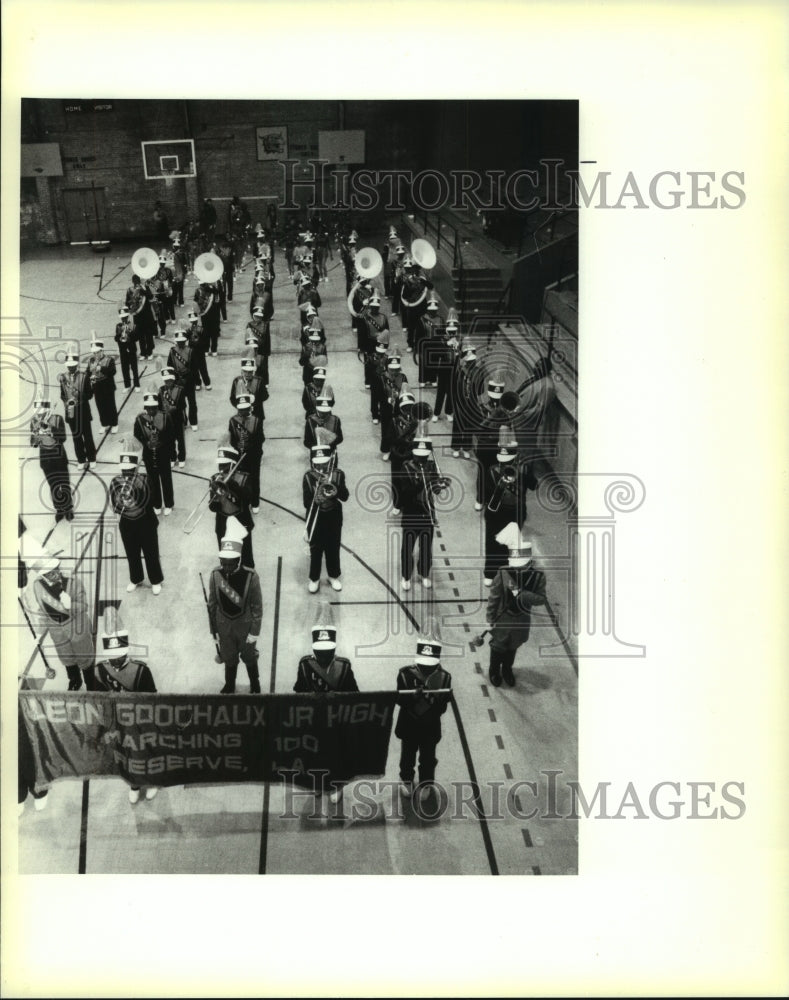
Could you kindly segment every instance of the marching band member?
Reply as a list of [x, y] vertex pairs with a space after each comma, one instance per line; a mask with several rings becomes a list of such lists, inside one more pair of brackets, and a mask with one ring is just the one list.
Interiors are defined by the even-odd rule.
[[144, 410], [135, 418], [134, 429], [134, 436], [141, 444], [155, 513], [160, 514], [164, 502], [164, 516], [170, 516], [174, 505], [173, 486], [170, 458], [173, 444], [174, 431], [171, 419], [159, 409], [159, 398], [153, 393], [145, 393], [143, 398]]
[[435, 357], [444, 345], [443, 326], [440, 320], [438, 297], [432, 292], [428, 297], [425, 314], [421, 316], [420, 320], [416, 327], [414, 341], [414, 354], [418, 367], [418, 378], [419, 386], [424, 387], [427, 383], [437, 384], [437, 374]]
[[260, 693], [260, 686], [257, 643], [261, 629], [263, 608], [259, 577], [253, 568], [244, 563], [242, 553], [243, 545], [238, 535], [245, 529], [232, 519], [220, 544], [219, 555], [220, 564], [212, 571], [209, 584], [208, 609], [211, 630], [219, 646], [219, 654], [225, 666], [225, 682], [220, 694], [234, 694], [239, 658], [245, 663], [250, 684], [250, 694]]
[[248, 474], [240, 469], [240, 455], [233, 446], [226, 442], [219, 446], [217, 454], [217, 472], [213, 474], [209, 483], [209, 509], [215, 513], [215, 531], [218, 544], [222, 541], [230, 518], [235, 518], [247, 532], [242, 541], [242, 558], [244, 565], [254, 567], [251, 539], [251, 533], [254, 528], [254, 522], [251, 511], [251, 493]]
[[503, 678], [509, 687], [515, 686], [515, 678], [512, 671], [517, 649], [528, 641], [531, 621], [531, 608], [546, 604], [546, 582], [544, 573], [533, 565], [532, 544], [522, 538], [521, 531], [516, 523], [511, 523], [497, 537], [497, 541], [508, 547], [508, 565], [498, 570], [492, 584], [486, 611], [488, 626], [491, 631], [489, 677], [493, 686], [500, 687]]
[[236, 265], [236, 260], [235, 251], [226, 233], [217, 238], [217, 254], [222, 261], [223, 269], [221, 282], [224, 294], [224, 298], [226, 302], [231, 302], [233, 298], [234, 282], [234, 276]]
[[397, 677], [397, 690], [402, 693], [398, 699], [399, 711], [394, 733], [401, 741], [401, 752], [399, 766], [401, 797], [410, 799], [414, 793], [415, 764], [419, 755], [419, 796], [422, 800], [429, 792], [428, 785], [434, 782], [437, 762], [435, 752], [442, 735], [441, 716], [445, 713], [451, 697], [451, 676], [440, 664], [442, 644], [437, 620], [431, 616], [425, 624], [417, 640], [415, 662], [399, 669]]
[[138, 335], [136, 331], [128, 309], [124, 306], [118, 310], [119, 321], [116, 325], [114, 338], [118, 346], [124, 386], [128, 391], [132, 386], [131, 375], [135, 392], [140, 392], [140, 388], [137, 359], [137, 348], [136, 343]]
[[238, 396], [244, 394], [251, 397], [253, 414], [262, 421], [265, 419], [263, 404], [268, 398], [268, 393], [262, 380], [255, 375], [255, 358], [254, 349], [250, 348], [241, 362], [241, 375], [235, 377], [232, 384], [229, 398], [232, 406], [236, 408]]
[[120, 473], [113, 478], [109, 486], [109, 497], [112, 508], [119, 518], [119, 528], [129, 568], [129, 583], [126, 588], [129, 593], [135, 591], [144, 578], [143, 567], [143, 558], [153, 594], [159, 595], [163, 576], [160, 562], [158, 538], [158, 519], [154, 510], [152, 494], [139, 463], [139, 455], [136, 449], [123, 444], [120, 455]]
[[182, 390], [188, 405], [188, 420], [193, 432], [198, 430], [198, 415], [195, 392], [196, 365], [197, 363], [193, 347], [187, 343], [187, 335], [181, 330], [177, 330], [174, 335], [175, 343], [168, 355], [167, 366], [175, 373], [175, 381]]
[[55, 513], [56, 523], [63, 519], [71, 521], [74, 517], [72, 492], [65, 448], [66, 432], [64, 420], [60, 415], [52, 412], [49, 400], [38, 398], [35, 404], [35, 411], [30, 428], [30, 440], [31, 446], [38, 448], [40, 465], [50, 489], [51, 498]]
[[435, 365], [437, 389], [433, 420], [438, 421], [443, 408], [450, 423], [454, 421], [454, 412], [452, 386], [453, 376], [460, 345], [458, 340], [459, 324], [456, 311], [453, 306], [449, 308], [445, 328], [445, 335], [441, 342], [435, 349]]
[[68, 676], [68, 691], [80, 690], [84, 679], [86, 688], [93, 691], [95, 683], [94, 672], [95, 651], [93, 631], [85, 588], [75, 573], [65, 577], [60, 568], [60, 560], [45, 553], [29, 566], [31, 576], [22, 600], [34, 624], [39, 626], [39, 633], [47, 628], [56, 653]]
[[299, 661], [296, 680], [293, 690], [298, 693], [358, 692], [359, 688], [354, 676], [350, 659], [336, 655], [337, 630], [331, 606], [327, 601], [320, 601], [314, 624], [311, 629], [312, 647], [312, 655], [303, 656]]
[[184, 298], [183, 293], [185, 280], [188, 268], [187, 259], [187, 254], [182, 246], [180, 238], [173, 239], [172, 247], [173, 273], [172, 285], [173, 293], [173, 306], [184, 306]]
[[273, 286], [274, 278], [269, 267], [269, 260], [266, 258], [257, 260], [250, 301], [249, 311], [252, 318], [256, 309], [260, 309], [264, 312], [262, 317], [265, 323], [269, 324], [274, 314], [273, 301]]
[[102, 429], [110, 428], [112, 434], [117, 433], [118, 414], [115, 399], [115, 383], [114, 379], [116, 368], [114, 359], [104, 354], [104, 341], [96, 338], [96, 333], [92, 330], [91, 355], [87, 364], [87, 370]]
[[393, 509], [393, 515], [398, 515], [402, 505], [400, 501], [400, 485], [402, 480], [404, 463], [411, 458], [414, 436], [419, 425], [415, 413], [416, 406], [414, 396], [407, 392], [402, 392], [387, 429], [385, 446], [389, 449], [383, 456], [385, 460], [389, 457], [391, 464], [391, 478]]
[[235, 401], [237, 413], [230, 418], [229, 427], [230, 443], [243, 458], [243, 466], [248, 476], [248, 484], [253, 513], [259, 513], [260, 493], [260, 468], [265, 438], [262, 418], [254, 413], [252, 395], [245, 393], [239, 393]]
[[[401, 568], [401, 589], [410, 590], [413, 570], [416, 563], [422, 586], [426, 589], [431, 589], [432, 544], [435, 525], [434, 494], [444, 488], [444, 483], [439, 476], [432, 458], [432, 442], [426, 435], [426, 420], [420, 420], [418, 430], [414, 439], [411, 458], [404, 463], [399, 490], [399, 502], [402, 513]], [[418, 548], [418, 555], [415, 560], [415, 552]]]
[[389, 334], [387, 329], [377, 334], [372, 352], [366, 355], [369, 372], [368, 376], [370, 388], [370, 410], [373, 424], [379, 424], [383, 416], [382, 409], [384, 398], [383, 380], [387, 371], [388, 359], [387, 351], [389, 344]]
[[301, 278], [300, 286], [297, 298], [297, 304], [303, 315], [308, 305], [313, 305], [316, 309], [320, 309], [322, 303], [320, 295], [317, 290], [312, 285], [310, 278], [305, 275]]
[[[305, 430], [303, 442], [304, 447], [311, 449], [314, 445], [321, 443], [329, 444], [334, 451], [343, 441], [343, 433], [340, 418], [331, 412], [335, 400], [333, 391], [330, 385], [324, 383], [324, 387], [316, 400], [316, 413], [306, 415]], [[323, 442], [318, 440], [318, 428], [322, 429]]]
[[392, 315], [400, 315], [400, 298], [403, 280], [405, 275], [404, 266], [404, 262], [406, 255], [405, 247], [401, 243], [396, 247], [392, 270], [391, 287]]
[[207, 342], [207, 348], [206, 353], [217, 356], [218, 337], [220, 336], [220, 315], [219, 294], [215, 284], [207, 282], [201, 282], [196, 289], [194, 297], [195, 304], [195, 310], [200, 320], [204, 333], [203, 342]]
[[[129, 657], [129, 635], [114, 607], [110, 607], [106, 610], [104, 629], [101, 637], [103, 658], [98, 665], [96, 687], [101, 690], [113, 692], [137, 692], [156, 693], [156, 688], [152, 673], [146, 662]], [[136, 804], [139, 800], [142, 787], [130, 785], [128, 793], [130, 804]], [[145, 788], [145, 800], [152, 800], [159, 791], [154, 785]]]
[[351, 327], [357, 336], [357, 351], [364, 351], [370, 335], [366, 319], [366, 312], [368, 301], [372, 295], [372, 283], [370, 279], [357, 277], [352, 286], [347, 298], [347, 304], [351, 319]]
[[330, 238], [329, 233], [325, 225], [321, 224], [317, 231], [315, 245], [314, 256], [319, 275], [319, 280], [328, 283], [327, 259], [330, 251]]
[[150, 281], [149, 285], [153, 293], [153, 302], [154, 312], [158, 323], [159, 335], [164, 338], [167, 323], [174, 321], [175, 315], [173, 301], [173, 271], [167, 266], [168, 260], [167, 253], [163, 250], [159, 256], [159, 269]]
[[193, 374], [193, 385], [195, 391], [200, 391], [204, 385], [207, 391], [213, 390], [207, 367], [206, 357], [210, 347], [210, 340], [197, 313], [192, 308], [187, 315], [188, 329], [186, 336], [191, 349]]
[[467, 339], [464, 343], [452, 374], [451, 391], [454, 420], [451, 440], [452, 456], [458, 458], [462, 449], [464, 458], [469, 459], [471, 455], [473, 429], [477, 421], [476, 411], [479, 380], [482, 376], [477, 364], [477, 356], [472, 343]]
[[476, 411], [477, 419], [474, 427], [475, 441], [475, 454], [477, 461], [476, 495], [475, 510], [482, 511], [484, 504], [484, 490], [489, 468], [495, 459], [500, 427], [505, 423], [509, 423], [512, 416], [512, 410], [504, 407], [502, 401], [504, 397], [505, 381], [502, 374], [496, 372], [488, 380], [486, 393], [478, 397]]
[[187, 398], [184, 386], [176, 381], [176, 376], [173, 368], [165, 366], [161, 371], [162, 383], [157, 394], [159, 409], [171, 419], [174, 432], [171, 455], [171, 467], [175, 467], [176, 461], [181, 468], [185, 465], [186, 452], [184, 431], [187, 420]]
[[85, 469], [94, 468], [96, 464], [96, 450], [92, 433], [92, 418], [89, 401], [93, 394], [91, 383], [87, 374], [79, 371], [79, 348], [77, 342], [72, 342], [66, 357], [65, 371], [59, 374], [60, 393], [65, 412], [65, 418], [71, 432], [77, 461], [83, 464]]
[[[399, 430], [395, 418], [398, 412], [408, 380], [401, 368], [401, 356], [398, 348], [393, 346], [386, 362], [386, 367], [380, 380], [381, 402], [380, 400], [381, 440], [380, 448], [383, 461], [389, 461], [393, 442], [398, 438]], [[413, 406], [414, 397], [407, 393]]]
[[[331, 606], [328, 602], [322, 601], [319, 605], [314, 624], [311, 629], [312, 647], [312, 654], [303, 656], [299, 662], [293, 691], [299, 693], [358, 692], [358, 685], [354, 676], [350, 659], [336, 655], [337, 630]], [[324, 774], [318, 791], [322, 794], [329, 794], [329, 800], [334, 804], [340, 800], [343, 790], [343, 785], [337, 782], [333, 782], [333, 790], [329, 793], [328, 776]]]
[[402, 323], [407, 332], [407, 350], [411, 351], [416, 347], [415, 340], [420, 321], [426, 310], [427, 291], [433, 289], [433, 285], [422, 272], [420, 268], [409, 256], [403, 261], [403, 270], [404, 274], [400, 290], [400, 311]]
[[[303, 502], [306, 513], [306, 524], [305, 535], [310, 545], [309, 593], [315, 593], [319, 590], [321, 565], [325, 555], [327, 575], [332, 588], [337, 591], [343, 589], [339, 578], [341, 574], [340, 551], [343, 520], [342, 504], [348, 500], [349, 494], [344, 473], [337, 465], [336, 455], [330, 444], [317, 444], [311, 448], [311, 466], [303, 477]], [[318, 430], [318, 436], [323, 437], [323, 432]]]
[[327, 359], [326, 341], [321, 339], [321, 330], [310, 328], [306, 342], [302, 348], [299, 359], [299, 363], [302, 368], [302, 380], [305, 385], [311, 381], [315, 367], [324, 367]]
[[132, 278], [132, 284], [127, 291], [126, 295], [125, 304], [131, 315], [140, 348], [140, 360], [148, 360], [152, 357], [154, 348], [154, 337], [156, 330], [156, 319], [153, 309], [153, 294], [147, 282], [143, 283], [138, 275], [134, 274]]
[[484, 585], [490, 587], [497, 571], [507, 560], [507, 548], [496, 540], [498, 534], [511, 522], [522, 526], [527, 516], [527, 489], [535, 490], [538, 484], [532, 470], [525, 462], [519, 461], [517, 451], [518, 445], [510, 429], [505, 426], [500, 429], [500, 441], [495, 463], [488, 469], [484, 492], [485, 548]]
[[246, 330], [247, 337], [246, 344], [251, 347], [249, 338], [253, 337], [256, 354], [256, 375], [261, 378], [264, 386], [268, 388], [270, 383], [269, 370], [269, 359], [271, 352], [270, 322], [265, 317], [265, 310], [261, 307], [257, 307], [253, 310], [252, 318], [247, 325]]
[[307, 320], [307, 324], [310, 328], [317, 329], [321, 332], [323, 342], [326, 338], [324, 325], [318, 314], [318, 310], [311, 303], [304, 312], [304, 316]]
[[316, 412], [317, 399], [323, 390], [327, 371], [326, 367], [319, 366], [314, 368], [311, 381], [305, 384], [302, 396], [302, 405], [305, 412], [305, 420], [308, 414]]

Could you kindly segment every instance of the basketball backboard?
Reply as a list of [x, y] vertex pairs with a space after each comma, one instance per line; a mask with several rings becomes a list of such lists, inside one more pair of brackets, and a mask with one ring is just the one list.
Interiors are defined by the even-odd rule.
[[145, 141], [141, 143], [142, 148], [143, 166], [146, 180], [169, 178], [187, 178], [196, 176], [196, 168], [194, 144], [193, 140], [179, 140]]

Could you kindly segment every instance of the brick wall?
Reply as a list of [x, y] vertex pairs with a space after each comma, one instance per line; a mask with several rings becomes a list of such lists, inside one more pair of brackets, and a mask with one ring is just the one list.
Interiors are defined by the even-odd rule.
[[[306, 161], [318, 157], [318, 132], [339, 129], [365, 129], [367, 166], [385, 168], [418, 169], [423, 165], [424, 129], [423, 102], [375, 101], [199, 101], [114, 101], [112, 112], [75, 114], [65, 113], [62, 100], [41, 99], [23, 101], [23, 142], [60, 142], [65, 176], [43, 179], [50, 196], [42, 199], [38, 212], [27, 207], [24, 235], [40, 242], [67, 242], [72, 238], [64, 209], [64, 190], [102, 188], [107, 206], [107, 235], [114, 240], [126, 239], [143, 244], [152, 242], [154, 201], [160, 200], [173, 227], [194, 215], [203, 197], [213, 198], [221, 227], [227, 217], [227, 203], [235, 193], [248, 202], [254, 220], [264, 218], [267, 200], [283, 198], [284, 169], [277, 163], [257, 160], [256, 127], [287, 124], [289, 157], [300, 161], [295, 176], [312, 179], [312, 169]], [[141, 141], [190, 138], [195, 142], [197, 180], [174, 179], [168, 188], [164, 180], [145, 181], [142, 165]]]

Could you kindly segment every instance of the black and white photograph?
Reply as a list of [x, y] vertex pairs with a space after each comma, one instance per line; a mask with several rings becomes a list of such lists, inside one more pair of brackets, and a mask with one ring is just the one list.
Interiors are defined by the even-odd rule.
[[[572, 533], [576, 532], [578, 295], [578, 103], [570, 101], [85, 101], [25, 98], [22, 102], [22, 213], [20, 290], [31, 338], [21, 344], [19, 597], [19, 624], [27, 626], [20, 673], [20, 872], [40, 873], [577, 875], [577, 636]], [[264, 120], [286, 121], [291, 150], [261, 163], [253, 140]]]
[[776, 651], [785, 647], [787, 293], [785, 289], [785, 12], [776, 3], [659, 5], [546, 5], [336, 4], [64, 4], [11, 2], [3, 13], [2, 526], [3, 994], [11, 996], [781, 995], [787, 982], [784, 778], [786, 678]]

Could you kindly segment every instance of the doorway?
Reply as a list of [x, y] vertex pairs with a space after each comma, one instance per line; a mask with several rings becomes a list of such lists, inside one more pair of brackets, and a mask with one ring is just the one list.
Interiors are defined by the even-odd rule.
[[107, 240], [106, 198], [104, 188], [90, 187], [92, 188], [68, 189], [63, 190], [63, 204], [69, 241], [73, 244], [81, 244], [103, 242]]

